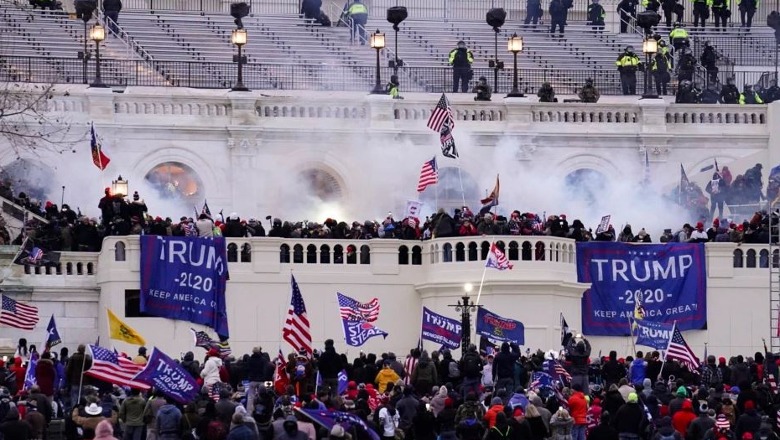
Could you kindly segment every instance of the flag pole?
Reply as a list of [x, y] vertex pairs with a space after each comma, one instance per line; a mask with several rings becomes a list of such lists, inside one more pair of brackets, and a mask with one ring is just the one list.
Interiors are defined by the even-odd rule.
[[[484, 265], [484, 266], [482, 275], [478, 290], [478, 293], [475, 305], [478, 306], [480, 301], [482, 291], [484, 282], [486, 276], [487, 268], [487, 264]], [[492, 247], [492, 242], [491, 245]]]
[[664, 356], [663, 358], [661, 370], [660, 370], [658, 378], [660, 379], [662, 376], [663, 371], [667, 357], [669, 347], [674, 334], [674, 332], [676, 328], [676, 319], [673, 323], [672, 333], [671, 331], [670, 335], [669, 340], [668, 339], [666, 350], [664, 350]]
[[[464, 206], [466, 206], [465, 195], [460, 165], [458, 164], [457, 168], [462, 198], [463, 207]], [[460, 161], [460, 159], [457, 160]]]

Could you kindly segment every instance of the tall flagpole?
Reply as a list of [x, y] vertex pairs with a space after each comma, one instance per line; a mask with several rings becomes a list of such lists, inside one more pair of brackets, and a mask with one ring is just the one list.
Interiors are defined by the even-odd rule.
[[465, 194], [462, 177], [461, 168], [459, 163], [457, 167], [459, 179], [463, 205], [461, 206], [466, 206], [465, 195]]
[[[483, 272], [481, 278], [480, 284], [478, 289], [478, 293], [475, 305], [479, 305], [480, 300], [484, 282], [486, 276], [487, 268], [487, 263], [484, 264]], [[491, 248], [493, 244], [491, 241]]]
[[664, 354], [662, 364], [661, 371], [660, 369], [658, 378], [659, 380], [662, 376], [663, 370], [666, 362], [668, 351], [672, 339], [676, 328], [676, 319], [673, 323], [672, 333], [671, 331], [670, 335], [669, 340], [668, 339], [666, 350], [664, 350]]

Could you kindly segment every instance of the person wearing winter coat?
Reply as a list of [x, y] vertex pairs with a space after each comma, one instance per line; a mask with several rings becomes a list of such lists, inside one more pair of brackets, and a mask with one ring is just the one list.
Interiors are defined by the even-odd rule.
[[572, 433], [575, 440], [584, 440], [587, 427], [587, 412], [588, 404], [585, 398], [582, 387], [579, 383], [572, 384], [572, 395], [569, 397], [568, 402], [570, 414], [574, 422]]
[[549, 429], [538, 408], [535, 404], [531, 403], [526, 408], [525, 415], [525, 419], [529, 426], [531, 433], [530, 440], [543, 440], [549, 437]]
[[682, 404], [681, 410], [676, 412], [672, 417], [672, 424], [676, 431], [685, 437], [689, 426], [696, 417], [693, 410], [693, 406], [691, 401], [686, 399]]
[[656, 432], [652, 438], [652, 440], [665, 440], [669, 439], [680, 440], [685, 440], [685, 437], [675, 430], [672, 425], [672, 421], [670, 417], [666, 416], [657, 421], [657, 428]]
[[561, 406], [556, 413], [552, 417], [550, 422], [551, 440], [572, 440], [572, 430], [574, 425], [574, 421], [571, 417], [566, 409]]
[[114, 436], [113, 430], [113, 426], [111, 424], [108, 420], [104, 420], [99, 423], [95, 429], [95, 435], [94, 440], [118, 440]]
[[485, 436], [485, 440], [513, 440], [517, 438], [512, 428], [508, 423], [507, 417], [505, 413], [502, 412], [497, 414], [495, 424], [489, 428]]
[[[227, 440], [258, 440], [259, 437], [257, 432], [253, 431], [249, 424], [244, 423], [244, 415], [237, 413], [232, 418], [231, 428], [227, 437]], [[305, 435], [306, 435], [300, 432], [298, 433]]]
[[626, 376], [626, 371], [623, 365], [620, 364], [617, 359], [617, 355], [616, 351], [610, 351], [608, 360], [604, 364], [602, 367], [602, 377], [605, 383], [605, 388], [609, 388], [613, 384], [617, 384], [620, 380], [622, 378]]
[[497, 415], [504, 412], [504, 407], [503, 402], [500, 397], [495, 397], [491, 399], [491, 404], [484, 416], [484, 420], [488, 429], [495, 427]]
[[761, 426], [761, 416], [756, 412], [755, 403], [751, 400], [747, 400], [744, 405], [744, 413], [738, 417], [734, 429], [736, 436], [736, 438], [741, 439], [745, 433], [750, 433], [754, 436], [757, 434]]
[[223, 364], [222, 360], [219, 356], [219, 352], [213, 348], [208, 351], [206, 360], [203, 369], [200, 373], [200, 377], [203, 378], [204, 386], [210, 387], [219, 382], [220, 382], [220, 370]]
[[625, 437], [638, 436], [644, 431], [644, 427], [646, 423], [646, 419], [643, 408], [639, 404], [638, 395], [635, 393], [630, 393], [626, 402], [617, 412], [613, 422], [616, 429], [621, 437]]
[[715, 427], [715, 411], [712, 409], [704, 411], [700, 411], [699, 416], [691, 422], [688, 428], [686, 438], [688, 440], [703, 440], [705, 433], [709, 430]]
[[123, 423], [125, 434], [125, 438], [130, 439], [141, 439], [145, 430], [145, 424], [143, 418], [146, 405], [146, 401], [140, 394], [140, 390], [136, 389], [131, 389], [130, 396], [123, 401], [119, 409], [119, 420]]
[[51, 360], [51, 355], [47, 350], [38, 361], [35, 370], [35, 376], [37, 385], [40, 387], [42, 393], [48, 397], [52, 397], [55, 391], [55, 384], [57, 373], [54, 364]]
[[420, 356], [411, 375], [411, 383], [414, 387], [415, 391], [420, 395], [429, 395], [432, 387], [438, 382], [437, 370], [430, 357], [427, 351], [422, 351]]
[[438, 390], [437, 394], [431, 399], [430, 406], [432, 413], [436, 418], [445, 407], [445, 403], [448, 398], [448, 388], [445, 386], [441, 386]]
[[512, 343], [503, 342], [501, 346], [500, 351], [495, 357], [493, 363], [493, 370], [495, 389], [499, 389], [503, 388], [509, 390], [514, 390], [514, 364], [520, 356], [519, 348], [516, 344]]
[[598, 425], [589, 432], [587, 439], [590, 440], [619, 440], [618, 432], [612, 426], [610, 413], [605, 411], [601, 413], [601, 418]]
[[164, 405], [158, 410], [156, 418], [156, 426], [158, 438], [160, 440], [179, 440], [181, 433], [180, 431], [182, 415], [181, 411], [176, 407], [172, 399], [166, 397], [166, 404]]

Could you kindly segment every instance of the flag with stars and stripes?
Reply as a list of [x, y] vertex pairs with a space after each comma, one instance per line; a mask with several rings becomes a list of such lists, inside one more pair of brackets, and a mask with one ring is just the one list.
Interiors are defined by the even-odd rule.
[[500, 270], [512, 269], [513, 265], [509, 263], [509, 261], [506, 256], [504, 252], [501, 251], [496, 244], [497, 243], [492, 243], [489, 253], [488, 253], [485, 265], [486, 268], [492, 268]]
[[692, 372], [698, 372], [700, 366], [700, 362], [683, 337], [679, 329], [675, 324], [669, 344], [666, 353], [667, 360], [672, 359], [678, 361]]
[[342, 319], [358, 321], [375, 322], [378, 318], [380, 307], [378, 298], [374, 298], [366, 303], [362, 303], [341, 293], [337, 292], [337, 297], [339, 305], [340, 313]]
[[443, 92], [436, 106], [431, 113], [427, 125], [433, 131], [441, 133], [442, 127], [446, 124], [448, 124], [450, 130], [454, 129], [454, 118], [453, 113], [445, 94]]
[[291, 287], [292, 293], [290, 306], [288, 310], [288, 314], [282, 332], [283, 339], [289, 343], [297, 352], [304, 351], [309, 354], [313, 352], [310, 326], [304, 301], [300, 290], [295, 278], [291, 274]]
[[136, 364], [131, 360], [117, 354], [116, 351], [112, 351], [105, 348], [93, 345], [89, 345], [89, 349], [92, 357], [92, 367], [84, 373], [89, 376], [103, 381], [121, 386], [125, 386], [142, 390], [148, 390], [151, 386], [141, 382], [135, 381], [134, 377], [144, 369], [145, 365]]
[[223, 359], [232, 354], [232, 350], [228, 341], [228, 340], [221, 341], [212, 339], [205, 331], [197, 331], [191, 328], [191, 332], [193, 333], [194, 343], [196, 347], [200, 347], [209, 350], [213, 348], [219, 352], [219, 357], [223, 358]]
[[0, 313], [0, 323], [8, 326], [25, 330], [32, 330], [39, 321], [38, 307], [28, 305], [14, 300], [6, 295], [2, 295]]

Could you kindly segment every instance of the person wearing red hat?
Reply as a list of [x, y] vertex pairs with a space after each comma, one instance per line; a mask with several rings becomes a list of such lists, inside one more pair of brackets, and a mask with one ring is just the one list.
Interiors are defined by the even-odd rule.
[[737, 419], [734, 430], [737, 438], [744, 439], [743, 435], [747, 433], [754, 434], [759, 431], [761, 424], [761, 417], [757, 412], [755, 406], [755, 402], [751, 400], [747, 400], [744, 404], [744, 413], [740, 415]]
[[207, 354], [207, 357], [200, 375], [203, 379], [204, 385], [210, 387], [219, 382], [220, 382], [220, 370], [222, 366], [222, 360], [219, 356], [218, 350], [214, 348], [210, 348]]
[[689, 239], [688, 242], [692, 242], [696, 243], [701, 242], [708, 242], [708, 237], [704, 229], [704, 225], [702, 222], [698, 222]]

